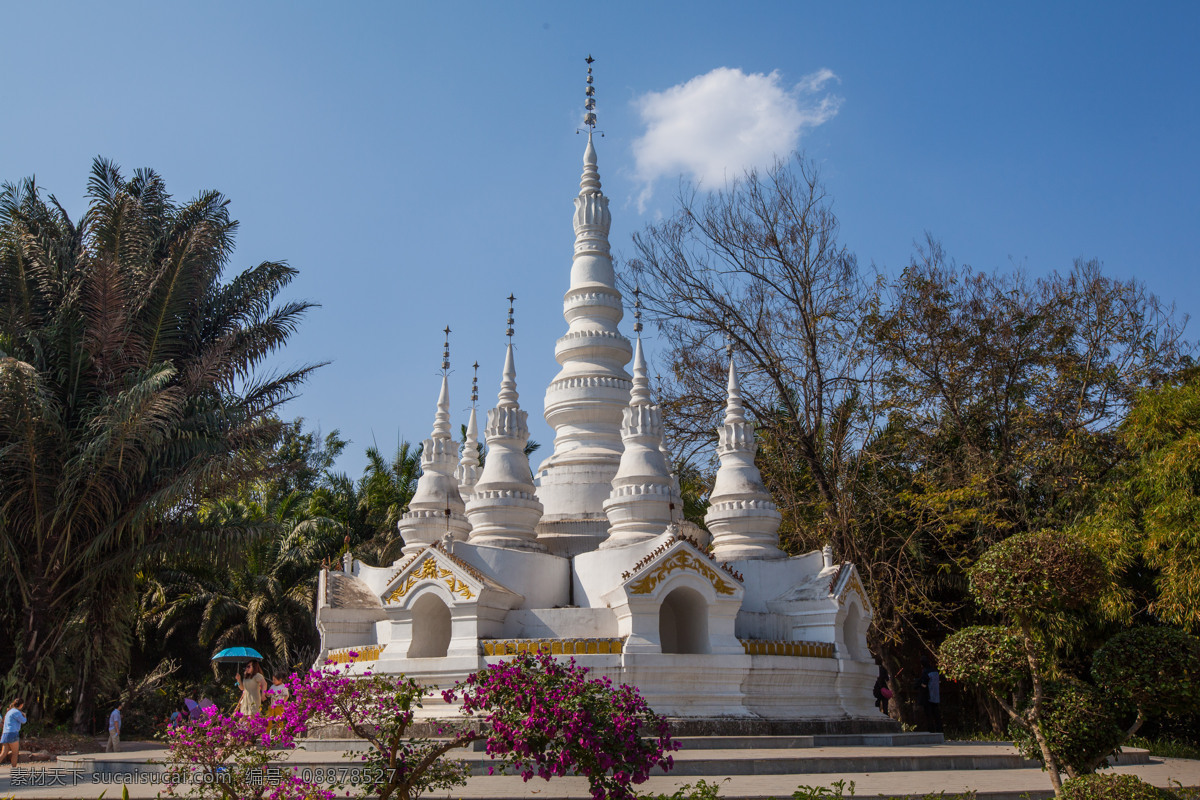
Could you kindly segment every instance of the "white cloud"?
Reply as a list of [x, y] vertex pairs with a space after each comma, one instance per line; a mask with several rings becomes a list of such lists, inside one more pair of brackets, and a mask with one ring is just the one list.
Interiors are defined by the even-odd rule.
[[636, 174], [643, 188], [637, 204], [642, 211], [658, 179], [686, 175], [710, 190], [741, 176], [746, 169], [766, 166], [795, 149], [804, 130], [822, 124], [836, 115], [842, 99], [834, 94], [822, 94], [828, 84], [839, 79], [829, 68], [805, 76], [791, 88], [784, 86], [779, 72], [746, 74], [739, 69], [721, 67], [660, 92], [649, 92], [634, 100], [647, 132], [633, 143]]

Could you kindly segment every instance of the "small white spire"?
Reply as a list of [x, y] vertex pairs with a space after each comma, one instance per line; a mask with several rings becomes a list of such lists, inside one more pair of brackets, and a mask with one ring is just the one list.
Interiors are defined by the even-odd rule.
[[709, 498], [710, 506], [705, 518], [706, 525], [711, 533], [714, 554], [719, 560], [776, 559], [786, 557], [779, 547], [778, 529], [781, 522], [781, 515], [766, 489], [754, 461], [757, 448], [753, 424], [746, 419], [731, 341], [727, 346], [730, 358], [725, 421], [718, 430], [718, 448], [719, 466]]
[[745, 413], [740, 390], [740, 384], [734, 358], [730, 355], [727, 389], [727, 401], [724, 422], [726, 424], [746, 422]]
[[430, 438], [446, 440], [451, 439], [450, 414], [450, 407], [448, 383], [448, 376], [443, 375], [433, 429]]
[[477, 361], [473, 364], [474, 372], [471, 397], [472, 403], [463, 447], [460, 459], [454, 476], [458, 480], [460, 492], [464, 502], [469, 500], [480, 473], [480, 449], [478, 437], [477, 413], [476, 406], [478, 398], [478, 371], [479, 365]]
[[442, 362], [442, 380], [433, 430], [430, 437], [422, 443], [421, 458], [421, 475], [407, 510], [398, 522], [398, 528], [404, 540], [403, 552], [410, 555], [439, 540], [447, 534], [456, 539], [465, 539], [469, 530], [456, 472], [456, 465], [459, 459], [458, 443], [451, 436], [448, 378], [450, 364], [448, 338], [450, 330], [447, 325]]
[[506, 355], [500, 390], [498, 396], [498, 407], [505, 408], [519, 408], [513, 345], [510, 341], [506, 349]]
[[442, 380], [433, 429], [431, 435], [432, 439], [450, 440], [452, 437], [450, 425], [450, 411], [448, 381], [448, 376], [450, 367], [448, 338], [451, 330], [448, 324], [444, 331], [445, 337], [443, 347], [442, 370]]
[[654, 404], [642, 341], [639, 335], [635, 342], [632, 386], [629, 404], [624, 412], [622, 431], [624, 450], [609, 498], [604, 503], [605, 512], [610, 524], [608, 536], [600, 546], [604, 549], [635, 544], [662, 534], [675, 521], [676, 513], [682, 506], [677, 483], [672, 476], [662, 436], [663, 431], [661, 409]]
[[584, 156], [584, 164], [580, 184], [579, 196], [594, 195], [602, 194], [597, 155], [593, 142], [593, 137], [590, 130], [588, 136], [588, 141]]
[[514, 333], [514, 295], [510, 295], [506, 334], [509, 338], [497, 407], [488, 412], [485, 434], [488, 445], [488, 456], [467, 504], [467, 516], [472, 527], [470, 538], [473, 543], [499, 547], [540, 550], [544, 549], [537, 543], [535, 528], [542, 515], [543, 505], [537, 500], [527, 455], [523, 452], [529, 437], [526, 412], [519, 407], [512, 337]]
[[[470, 444], [478, 444], [478, 436], [477, 415], [476, 408], [473, 406], [470, 413], [466, 434], [466, 442]], [[476, 464], [478, 464], [478, 459], [476, 458]]]
[[640, 337], [636, 338], [633, 362], [633, 377], [630, 406], [649, 406], [653, 404], [647, 365], [643, 351], [642, 341]]

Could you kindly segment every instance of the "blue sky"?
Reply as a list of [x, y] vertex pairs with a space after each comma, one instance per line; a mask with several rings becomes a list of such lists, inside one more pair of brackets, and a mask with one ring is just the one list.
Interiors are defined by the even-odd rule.
[[631, 255], [630, 234], [659, 214], [669, 214], [680, 169], [711, 183], [715, 174], [735, 175], [776, 148], [799, 147], [820, 164], [847, 243], [863, 263], [898, 271], [928, 230], [957, 261], [987, 270], [1023, 267], [1034, 275], [1068, 268], [1075, 257], [1099, 258], [1113, 276], [1136, 277], [1186, 315], [1200, 313], [1200, 4], [1192, 3], [524, 3], [1, 3], [4, 31], [0, 181], [31, 175], [78, 213], [93, 156], [157, 169], [178, 197], [212, 187], [227, 194], [242, 225], [234, 268], [284, 258], [301, 270], [291, 295], [320, 302], [278, 363], [329, 361], [286, 412], [353, 440], [341, 467], [357, 475], [365, 445], [428, 436], [436, 399], [442, 328], [451, 325], [455, 423], [465, 421], [472, 361], [481, 363], [481, 408], [493, 404], [502, 363], [506, 295], [516, 293], [519, 389], [546, 455], [552, 438], [541, 417], [570, 269], [572, 204], [580, 172], [584, 55], [596, 56], [600, 170], [615, 215], [611, 240], [618, 258]]

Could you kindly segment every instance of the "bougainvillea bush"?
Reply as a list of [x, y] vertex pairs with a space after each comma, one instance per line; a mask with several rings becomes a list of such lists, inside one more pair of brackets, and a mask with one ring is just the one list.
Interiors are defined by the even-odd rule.
[[449, 703], [461, 699], [464, 712], [482, 715], [488, 732], [485, 752], [511, 764], [526, 780], [576, 774], [589, 778], [593, 798], [615, 800], [635, 797], [630, 785], [643, 783], [656, 766], [668, 771], [674, 763], [670, 754], [678, 745], [670, 737], [666, 722], [653, 713], [634, 687], [613, 684], [608, 678], [587, 679], [587, 670], [570, 661], [563, 664], [547, 654], [527, 655], [489, 666], [444, 695]]
[[305, 729], [302, 716], [293, 710], [283, 718], [247, 717], [237, 712], [227, 716], [214, 706], [205, 709], [186, 724], [169, 728], [167, 732], [168, 754], [168, 776], [167, 793], [173, 795], [183, 792], [191, 796], [214, 800], [246, 800], [250, 798], [268, 798], [272, 800], [332, 800], [334, 793], [306, 781], [270, 763], [281, 761]]
[[525, 778], [579, 775], [588, 778], [595, 800], [633, 800], [633, 785], [644, 782], [653, 768], [671, 769], [674, 743], [663, 720], [653, 713], [635, 688], [587, 677], [587, 670], [570, 661], [562, 664], [548, 655], [524, 655], [484, 668], [442, 695], [448, 703], [461, 703], [462, 717], [440, 723], [437, 739], [409, 736], [416, 711], [431, 691], [404, 676], [355, 674], [331, 665], [290, 679], [291, 696], [277, 717], [208, 714], [168, 732], [169, 759], [177, 780], [171, 792], [187, 787], [196, 797], [216, 799], [316, 800], [335, 796], [327, 787], [309, 783], [279, 766], [299, 739], [320, 726], [345, 726], [369, 746], [349, 775], [345, 794], [392, 800], [412, 800], [427, 791], [462, 785], [470, 771], [462, 761], [446, 757], [451, 751], [484, 739], [486, 752], [503, 767], [515, 769]]

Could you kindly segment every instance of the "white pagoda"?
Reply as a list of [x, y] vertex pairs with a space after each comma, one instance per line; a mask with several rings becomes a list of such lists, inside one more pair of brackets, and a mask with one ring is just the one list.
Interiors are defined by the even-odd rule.
[[[399, 528], [405, 543], [402, 559], [383, 569], [347, 559], [342, 570], [321, 572], [316, 617], [323, 647], [320, 658], [351, 664], [351, 669], [404, 674], [443, 687], [513, 653], [540, 651], [574, 659], [596, 674], [637, 686], [657, 712], [671, 717], [764, 723], [780, 732], [888, 729], [892, 723], [874, 708], [871, 689], [878, 671], [865, 643], [872, 610], [854, 565], [834, 562], [830, 549], [790, 557], [779, 548], [780, 516], [754, 464], [756, 445], [753, 423], [746, 417], [731, 353], [725, 418], [717, 433], [719, 466], [704, 530], [682, 519], [682, 499], [663, 444], [662, 411], [653, 401], [639, 334], [633, 346], [617, 327], [624, 316], [608, 242], [611, 217], [589, 131], [574, 216], [575, 247], [563, 314], [569, 327], [553, 348], [561, 370], [546, 390], [544, 417], [555, 433], [553, 453], [532, 473], [524, 448], [528, 439], [527, 412], [520, 406], [511, 330], [496, 407], [487, 413], [481, 466], [477, 417], [472, 409], [463, 448], [451, 436], [448, 385], [443, 376], [432, 433], [422, 446], [422, 478]], [[586, 123], [594, 129], [594, 89], [588, 68]]]

